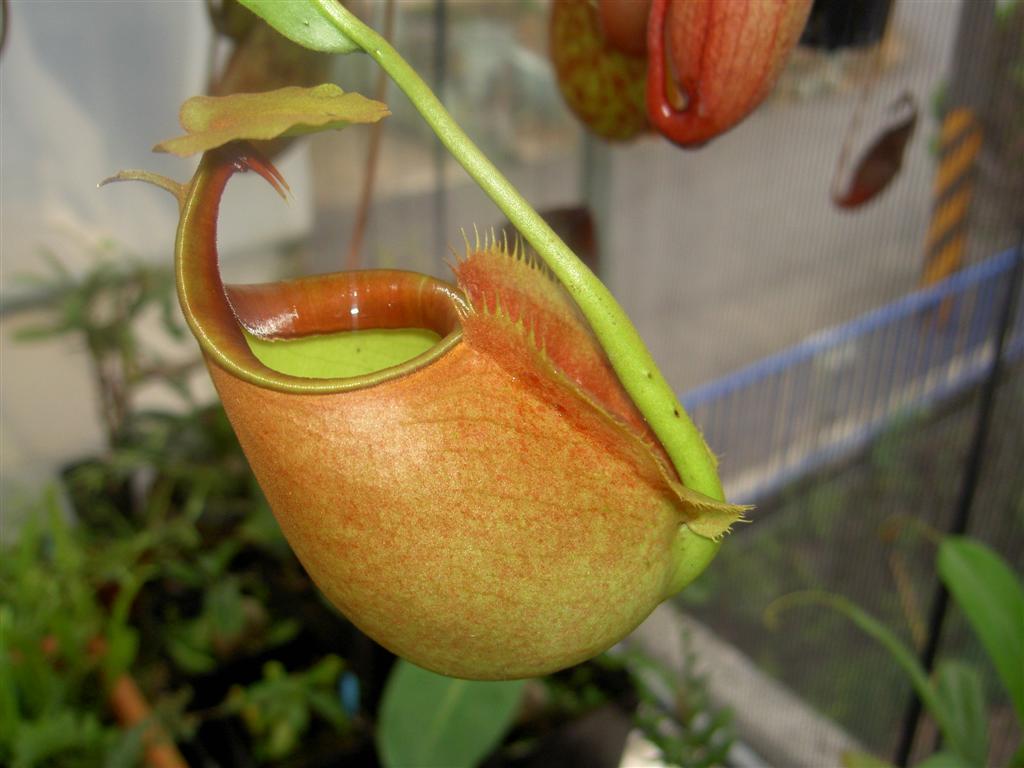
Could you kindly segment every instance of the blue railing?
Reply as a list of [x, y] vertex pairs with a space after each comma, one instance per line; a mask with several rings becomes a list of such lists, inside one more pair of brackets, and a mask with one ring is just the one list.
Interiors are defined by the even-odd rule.
[[[1000, 310], [1005, 301], [1017, 251], [1011, 250], [968, 268], [934, 286], [912, 293], [843, 325], [819, 333], [794, 346], [683, 395], [681, 400], [721, 460], [721, 473], [731, 501], [751, 502], [769, 495], [786, 483], [860, 448], [898, 415], [940, 401], [977, 383], [992, 363]], [[1024, 355], [1024, 302], [1020, 302], [1011, 324], [1005, 351], [1009, 361]]]

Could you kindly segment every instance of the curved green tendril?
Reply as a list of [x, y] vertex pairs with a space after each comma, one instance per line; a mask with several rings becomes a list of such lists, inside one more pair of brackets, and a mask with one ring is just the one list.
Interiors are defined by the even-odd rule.
[[636, 329], [610, 292], [570, 249], [461, 129], [427, 85], [387, 41], [334, 0], [313, 0], [325, 17], [376, 61], [405, 93], [445, 146], [532, 246], [568, 291], [592, 327], [626, 390], [661, 442], [686, 486], [715, 499], [725, 500], [714, 459], [700, 434], [660, 372]]

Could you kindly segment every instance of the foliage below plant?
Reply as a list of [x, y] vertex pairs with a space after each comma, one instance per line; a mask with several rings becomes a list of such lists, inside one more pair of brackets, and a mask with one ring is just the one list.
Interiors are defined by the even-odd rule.
[[[350, 721], [337, 698], [336, 685], [344, 664], [337, 656], [325, 656], [305, 670], [286, 670], [279, 662], [266, 663], [262, 680], [234, 686], [219, 705], [198, 710], [189, 709], [190, 689], [165, 685], [211, 672], [218, 665], [280, 645], [298, 631], [297, 618], [272, 616], [266, 589], [256, 589], [257, 575], [234, 560], [247, 536], [204, 549], [193, 521], [184, 515], [168, 520], [149, 519], [148, 524], [120, 539], [66, 523], [55, 492], [49, 494], [42, 508], [26, 510], [16, 546], [0, 555], [0, 763], [16, 766], [137, 765], [140, 758], [145, 724], [123, 731], [113, 719], [106, 693], [112, 681], [126, 671], [135, 675], [155, 693], [156, 709], [166, 728], [180, 740], [189, 741], [202, 723], [237, 715], [246, 726], [261, 764], [285, 757], [300, 747], [302, 737], [319, 721], [344, 736]], [[183, 611], [188, 602], [202, 606], [195, 615]]]
[[17, 544], [0, 553], [0, 763], [17, 768], [39, 765], [135, 765], [141, 753], [141, 729], [121, 731], [107, 712], [103, 694], [105, 683], [129, 667], [135, 658], [139, 634], [128, 623], [127, 610], [144, 576], [129, 568], [129, 564], [107, 557], [105, 551], [84, 547], [73, 529], [65, 521], [55, 493], [50, 492], [19, 531]]
[[[16, 547], [0, 557], [0, 616], [4, 629], [0, 642], [0, 760], [13, 766], [137, 765], [142, 756], [144, 724], [124, 731], [114, 722], [105, 693], [110, 680], [127, 670], [152, 692], [158, 719], [179, 742], [189, 743], [206, 724], [237, 716], [248, 734], [255, 764], [275, 764], [299, 753], [312, 730], [326, 726], [342, 744], [367, 738], [375, 728], [386, 766], [408, 764], [399, 755], [415, 755], [425, 764], [474, 766], [496, 749], [516, 721], [522, 727], [520, 704], [524, 683], [474, 683], [437, 676], [401, 662], [393, 670], [376, 726], [359, 715], [359, 702], [343, 705], [339, 690], [347, 664], [335, 655], [325, 655], [305, 669], [290, 670], [274, 658], [264, 664], [261, 678], [233, 685], [217, 705], [195, 709], [189, 688], [165, 687], [182, 673], [195, 681], [241, 654], [272, 648], [297, 631], [294, 619], [285, 619], [269, 630], [246, 623], [253, 612], [267, 614], [271, 609], [263, 592], [242, 592], [246, 572], [235, 561], [241, 544], [224, 541], [203, 550], [193, 522], [184, 516], [149, 524], [118, 539], [66, 522], [53, 491], [42, 508], [29, 510]], [[633, 723], [661, 750], [666, 764], [687, 768], [720, 764], [732, 741], [728, 714], [711, 710], [702, 680], [689, 671], [681, 678], [634, 649], [541, 681], [546, 694], [543, 712], [526, 728], [568, 722], [615, 700], [633, 687], [639, 700]], [[199, 614], [176, 621], [149, 614], [152, 600], [168, 601], [178, 589], [201, 597]], [[626, 675], [627, 685], [608, 685], [608, 675]], [[242, 627], [256, 642], [236, 643]], [[139, 653], [140, 640], [152, 646]]]

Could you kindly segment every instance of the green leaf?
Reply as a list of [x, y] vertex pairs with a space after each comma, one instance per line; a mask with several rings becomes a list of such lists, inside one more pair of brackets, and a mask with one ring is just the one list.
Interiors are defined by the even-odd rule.
[[205, 597], [203, 615], [209, 621], [213, 639], [223, 642], [234, 642], [246, 628], [245, 606], [238, 576], [231, 576], [219, 580], [211, 586]]
[[498, 682], [468, 681], [441, 676], [400, 660], [391, 673], [383, 695], [377, 740], [384, 765], [390, 768], [406, 766], [456, 768], [472, 768], [494, 749], [508, 729], [518, 708], [524, 681]]
[[179, 119], [187, 134], [157, 144], [153, 149], [183, 157], [215, 148], [236, 140], [269, 140], [284, 136], [293, 136], [330, 129], [339, 129], [353, 123], [367, 124], [376, 122], [390, 114], [386, 105], [353, 92], [347, 93], [334, 84], [325, 84], [309, 88], [291, 86], [261, 93], [238, 93], [220, 97], [198, 96], [188, 99], [181, 107]]
[[251, 735], [255, 738], [257, 755], [268, 759], [281, 759], [295, 751], [311, 724], [311, 717], [313, 713], [328, 722], [340, 733], [348, 727], [349, 720], [336, 695], [336, 683], [343, 666], [341, 658], [331, 655], [323, 658], [312, 667], [302, 672], [290, 672], [278, 661], [271, 661], [264, 665], [262, 679], [246, 687], [234, 687], [223, 705], [228, 711], [241, 715]]
[[74, 756], [85, 764], [102, 754], [110, 736], [117, 732], [103, 726], [94, 712], [73, 710], [67, 707], [50, 712], [33, 721], [23, 723], [11, 745], [13, 755], [12, 768], [28, 768], [49, 763], [60, 763], [56, 758]]
[[947, 735], [949, 746], [970, 765], [986, 765], [988, 752], [988, 727], [984, 692], [980, 676], [973, 668], [959, 661], [949, 661], [941, 663], [936, 672], [936, 693], [950, 715], [950, 724], [955, 733]]
[[285, 2], [278, 0], [238, 0], [241, 4], [263, 19], [277, 31], [294, 42], [311, 50], [329, 53], [344, 54], [359, 50], [359, 46], [340, 31], [328, 19], [319, 5], [315, 3], [292, 0]]
[[[21, 721], [20, 705], [15, 681], [10, 642], [14, 620], [13, 606], [0, 601], [0, 745], [10, 743], [18, 729]], [[4, 551], [5, 559], [9, 561], [14, 560], [9, 551]], [[0, 746], [0, 756], [3, 755], [4, 747]], [[7, 576], [1, 569], [0, 575]]]
[[896, 768], [892, 764], [867, 753], [857, 752], [844, 752], [841, 757], [841, 765], [845, 768]]
[[411, 328], [407, 329], [380, 329], [326, 334], [289, 340], [268, 340], [245, 334], [249, 345], [256, 357], [266, 366], [280, 372], [296, 376], [320, 378], [350, 377], [371, 373], [405, 362], [430, 349], [439, 341], [439, 335], [427, 330]]
[[168, 653], [176, 665], [183, 671], [189, 674], [205, 674], [216, 668], [217, 664], [216, 660], [210, 652], [200, 647], [196, 639], [188, 636], [187, 628], [173, 633], [168, 633], [165, 640]]
[[943, 582], [965, 615], [985, 649], [1012, 701], [1020, 723], [1024, 727], [1024, 591], [1018, 578], [1002, 558], [980, 543], [966, 537], [947, 537], [941, 543], [938, 555], [938, 571]]
[[31, 342], [43, 340], [61, 335], [73, 329], [66, 322], [59, 322], [52, 324], [41, 324], [25, 326], [17, 330], [13, 335], [14, 339], [19, 342]]
[[916, 764], [915, 768], [975, 768], [985, 763], [977, 763], [965, 762], [961, 757], [954, 753], [942, 751], [933, 754], [921, 762]]

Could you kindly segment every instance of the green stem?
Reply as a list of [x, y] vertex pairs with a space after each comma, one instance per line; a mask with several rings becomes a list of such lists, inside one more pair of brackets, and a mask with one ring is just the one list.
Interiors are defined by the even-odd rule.
[[569, 248], [462, 130], [423, 80], [386, 40], [334, 0], [315, 0], [324, 15], [345, 35], [375, 59], [407, 96], [446, 147], [541, 257], [570, 294], [590, 324], [624, 387], [662, 444], [685, 486], [718, 500], [725, 500], [714, 460], [700, 433], [660, 372], [635, 327], [609, 291]]

